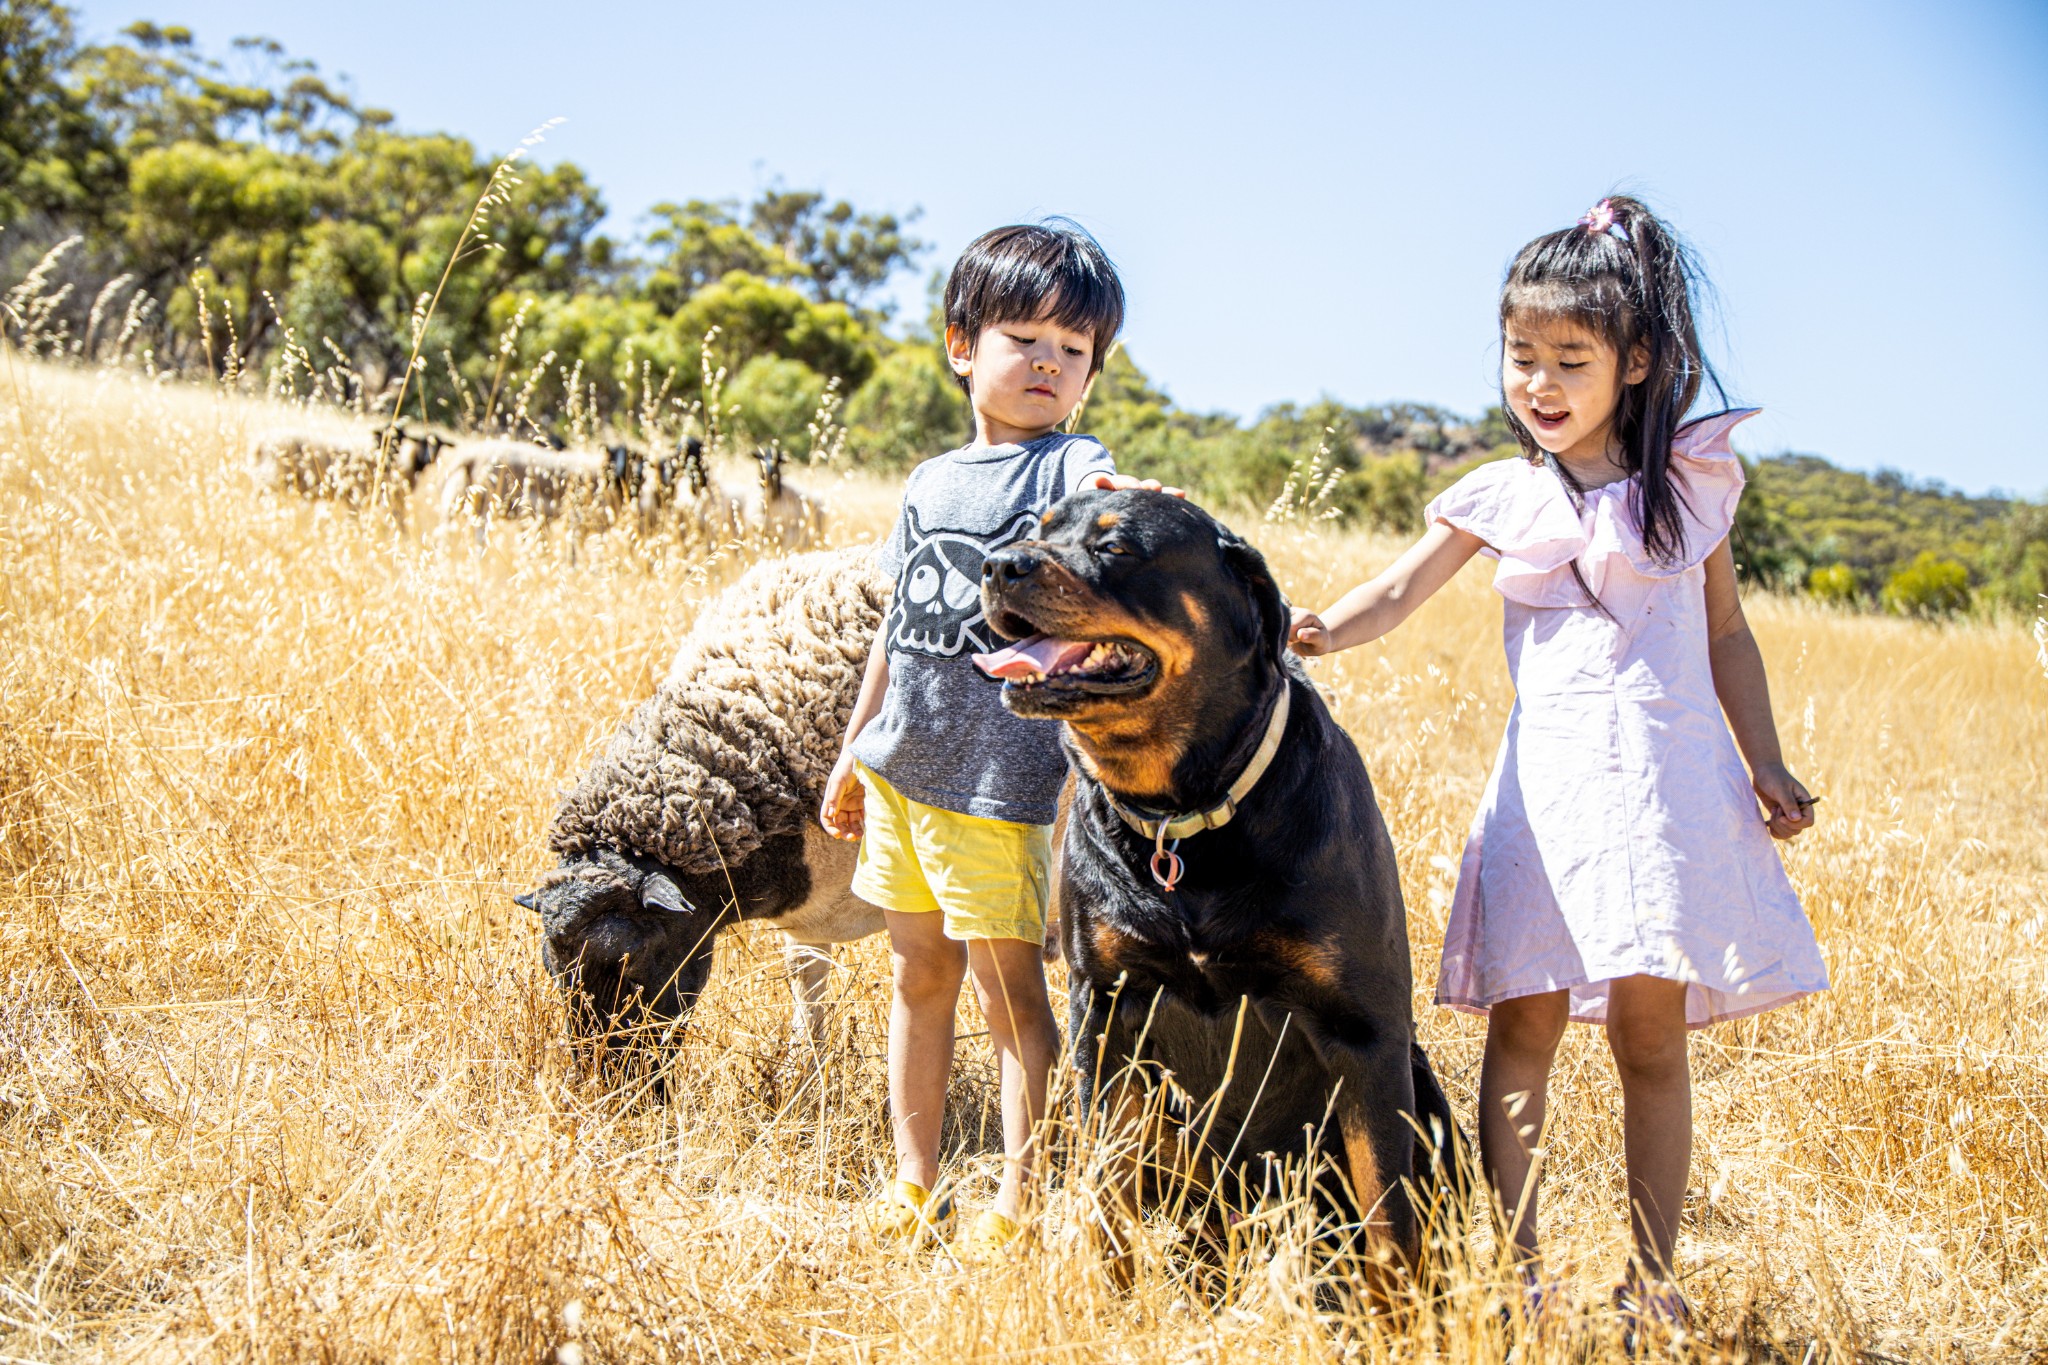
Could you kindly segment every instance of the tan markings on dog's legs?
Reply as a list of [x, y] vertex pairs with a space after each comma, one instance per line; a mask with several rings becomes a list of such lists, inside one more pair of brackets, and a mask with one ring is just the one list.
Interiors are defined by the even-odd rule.
[[1401, 1270], [1414, 1262], [1413, 1249], [1402, 1246], [1395, 1238], [1385, 1202], [1400, 1195], [1387, 1189], [1373, 1147], [1373, 1135], [1360, 1102], [1347, 1103], [1340, 1093], [1337, 1103], [1339, 1126], [1345, 1150], [1346, 1172], [1364, 1224], [1366, 1261], [1365, 1274], [1367, 1292], [1378, 1307], [1388, 1311], [1395, 1307]]
[[1317, 994], [1336, 994], [1342, 992], [1344, 980], [1344, 965], [1341, 953], [1332, 945], [1267, 933], [1257, 940], [1257, 951], [1284, 964], [1290, 972], [1309, 984]]
[[1133, 940], [1105, 922], [1097, 921], [1090, 926], [1089, 937], [1099, 967], [1107, 973], [1114, 973], [1125, 969], [1132, 964], [1123, 961], [1123, 951]]
[[1152, 1147], [1149, 1116], [1151, 1089], [1133, 1069], [1123, 1069], [1101, 1082], [1113, 1097], [1091, 1126], [1090, 1136], [1095, 1149], [1088, 1188], [1094, 1207], [1085, 1232], [1102, 1258], [1105, 1273], [1119, 1291], [1129, 1291], [1134, 1280], [1136, 1236], [1141, 1225], [1142, 1158]]

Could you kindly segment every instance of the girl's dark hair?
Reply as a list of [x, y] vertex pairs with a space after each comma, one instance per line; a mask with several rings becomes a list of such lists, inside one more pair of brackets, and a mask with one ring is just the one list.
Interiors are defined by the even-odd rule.
[[[1073, 331], [1088, 331], [1094, 339], [1090, 357], [1090, 377], [1100, 371], [1124, 320], [1125, 295], [1113, 263], [1092, 236], [1072, 220], [1052, 217], [1037, 224], [1004, 226], [982, 234], [965, 249], [948, 278], [943, 302], [947, 327], [958, 327], [972, 342], [986, 326], [1046, 319]], [[964, 392], [971, 391], [966, 376], [954, 376]]]
[[[1684, 555], [1683, 492], [1668, 467], [1673, 439], [1704, 384], [1711, 384], [1724, 409], [1728, 399], [1700, 346], [1694, 315], [1695, 298], [1708, 288], [1690, 247], [1638, 199], [1617, 194], [1605, 200], [1575, 226], [1544, 235], [1524, 246], [1509, 267], [1500, 298], [1499, 314], [1503, 332], [1510, 321], [1574, 323], [1613, 347], [1623, 374], [1638, 353], [1648, 360], [1648, 372], [1640, 383], [1624, 385], [1613, 421], [1624, 464], [1633, 478], [1630, 493], [1648, 554], [1667, 565]], [[1508, 403], [1504, 376], [1502, 409], [1527, 459], [1550, 466], [1578, 501], [1584, 491], [1566, 468], [1542, 450]]]

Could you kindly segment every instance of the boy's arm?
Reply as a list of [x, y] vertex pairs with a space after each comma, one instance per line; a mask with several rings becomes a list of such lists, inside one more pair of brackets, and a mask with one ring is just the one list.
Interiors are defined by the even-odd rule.
[[1084, 437], [1067, 447], [1066, 459], [1084, 461], [1084, 466], [1078, 474], [1069, 474], [1065, 481], [1067, 493], [1092, 490], [1117, 491], [1132, 489], [1163, 492], [1185, 499], [1185, 490], [1164, 485], [1159, 480], [1143, 479], [1115, 471], [1113, 458], [1108, 451], [1091, 437]]
[[1742, 610], [1730, 546], [1725, 538], [1705, 560], [1705, 587], [1710, 663], [1716, 693], [1739, 747], [1750, 768], [1753, 786], [1766, 811], [1769, 830], [1776, 839], [1790, 839], [1813, 824], [1812, 796], [1783, 763], [1764, 666], [1759, 649]]
[[1478, 536], [1440, 521], [1381, 574], [1350, 591], [1320, 614], [1296, 610], [1289, 642], [1297, 653], [1312, 657], [1369, 642], [1391, 631], [1456, 574], [1486, 544]]
[[1089, 489], [1115, 491], [1134, 489], [1145, 491], [1161, 491], [1176, 497], [1186, 498], [1185, 490], [1178, 487], [1164, 485], [1156, 479], [1140, 479], [1130, 475], [1104, 470], [1097, 470], [1083, 477], [1078, 489]]
[[848, 722], [840, 753], [827, 780], [820, 808], [820, 823], [828, 833], [845, 840], [858, 840], [864, 832], [864, 790], [855, 773], [852, 749], [856, 738], [880, 710], [888, 688], [889, 672], [885, 635], [886, 617], [874, 640], [859, 693]]

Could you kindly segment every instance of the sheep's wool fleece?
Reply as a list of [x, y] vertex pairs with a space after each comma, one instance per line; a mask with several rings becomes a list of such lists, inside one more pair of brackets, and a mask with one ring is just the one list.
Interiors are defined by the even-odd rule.
[[565, 798], [550, 828], [550, 847], [569, 858], [604, 847], [650, 856], [685, 874], [706, 875], [740, 863], [768, 839], [797, 828], [815, 812], [860, 686], [869, 650], [890, 594], [890, 584], [873, 568], [871, 547], [854, 547], [763, 562], [705, 606], [655, 694], [638, 708]]

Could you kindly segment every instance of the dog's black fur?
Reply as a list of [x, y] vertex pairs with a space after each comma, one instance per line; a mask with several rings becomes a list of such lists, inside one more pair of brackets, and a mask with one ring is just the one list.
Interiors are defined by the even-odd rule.
[[[1462, 1184], [1457, 1126], [1445, 1096], [1412, 1033], [1410, 952], [1393, 848], [1359, 752], [1286, 652], [1288, 609], [1259, 552], [1200, 509], [1163, 493], [1080, 492], [1046, 515], [1041, 537], [990, 556], [983, 574], [984, 613], [1000, 634], [1123, 643], [1128, 652], [1107, 674], [1004, 683], [1004, 703], [1019, 715], [1062, 718], [1077, 777], [1060, 878], [1064, 947], [1071, 972], [1071, 1035], [1083, 1097], [1103, 1115], [1169, 1074], [1186, 1110], [1223, 1091], [1199, 1167], [1241, 1208], [1255, 1202], [1272, 1177], [1267, 1157], [1327, 1157], [1316, 1191], [1325, 1211], [1412, 1266], [1420, 1246], [1419, 1219], [1402, 1181], [1431, 1193]], [[1183, 880], [1171, 895], [1147, 869], [1155, 848], [1120, 819], [1107, 796], [1156, 811], [1190, 812], [1216, 805], [1256, 751], [1281, 689], [1289, 689], [1291, 712], [1277, 757], [1228, 823], [1182, 842]]]

